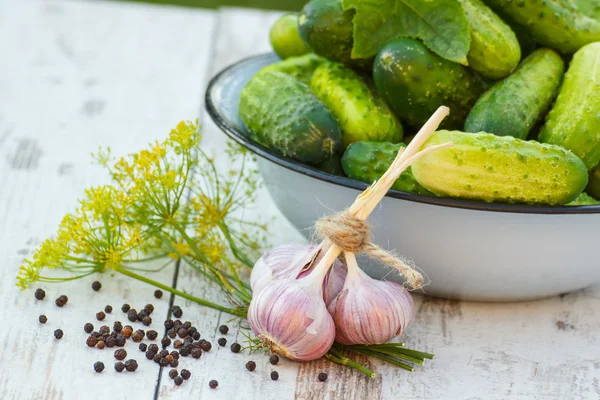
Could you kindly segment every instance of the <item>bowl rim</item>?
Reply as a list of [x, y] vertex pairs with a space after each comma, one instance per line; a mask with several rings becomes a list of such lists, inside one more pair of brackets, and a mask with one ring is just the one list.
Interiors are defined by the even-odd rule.
[[[227, 123], [226, 119], [216, 106], [213, 97], [214, 88], [218, 85], [223, 77], [232, 70], [241, 67], [248, 62], [260, 58], [272, 57], [275, 53], [263, 53], [241, 59], [223, 69], [210, 79], [205, 94], [205, 108], [214, 123], [226, 134], [232, 139], [253, 153], [280, 166], [309, 177], [341, 186], [361, 191], [368, 187], [368, 184], [349, 178], [330, 174], [313, 167], [283, 156], [268, 148], [252, 140], [243, 132]], [[387, 197], [436, 206], [456, 208], [470, 210], [526, 214], [593, 214], [600, 213], [600, 205], [564, 206], [540, 206], [525, 204], [489, 203], [482, 201], [437, 197], [411, 193], [391, 189], [386, 195]]]

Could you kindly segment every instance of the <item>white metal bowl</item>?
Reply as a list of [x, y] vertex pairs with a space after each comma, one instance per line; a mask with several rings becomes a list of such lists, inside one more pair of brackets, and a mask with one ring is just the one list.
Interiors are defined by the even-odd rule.
[[[537, 299], [583, 288], [600, 281], [600, 267], [596, 250], [600, 233], [600, 206], [548, 207], [478, 202], [419, 195], [391, 190], [371, 217], [374, 242], [387, 249], [394, 250], [413, 260], [431, 281], [424, 293], [441, 297], [482, 301], [515, 301]], [[263, 67], [278, 60], [274, 54], [265, 54], [243, 60], [225, 69], [212, 79], [206, 93], [206, 108], [213, 121], [230, 137], [257, 155], [260, 172], [275, 203], [295, 227], [307, 234], [317, 219], [332, 212], [344, 210], [367, 185], [351, 179], [332, 175], [285, 157], [251, 140], [238, 114], [239, 93], [250, 77]], [[371, 276], [395, 280], [400, 278], [389, 269], [363, 258], [360, 264]]]

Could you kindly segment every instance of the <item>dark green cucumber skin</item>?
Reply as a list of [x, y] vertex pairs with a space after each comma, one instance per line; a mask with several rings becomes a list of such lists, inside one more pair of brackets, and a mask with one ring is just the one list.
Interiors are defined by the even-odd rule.
[[279, 72], [267, 72], [257, 74], [246, 84], [240, 95], [240, 116], [254, 140], [287, 156], [308, 164], [315, 165], [322, 163], [341, 151], [341, 135], [340, 130], [336, 122], [325, 107], [312, 93], [308, 87], [287, 74]]
[[591, 42], [600, 41], [600, 22], [586, 15], [575, 7], [569, 0], [484, 0], [484, 2], [500, 15], [506, 22], [519, 24], [525, 27], [536, 41], [545, 46], [553, 48], [565, 54], [572, 54], [581, 47]]
[[271, 45], [276, 54], [282, 59], [286, 59], [290, 57], [296, 57], [310, 52], [310, 50], [299, 34], [298, 29], [298, 15], [295, 13], [289, 13], [280, 17], [273, 25], [269, 34]]
[[[349, 177], [365, 183], [370, 184], [379, 179], [386, 171], [393, 161], [401, 147], [405, 147], [405, 145], [400, 143], [396, 144], [387, 142], [374, 142], [365, 141], [352, 143], [346, 150], [342, 159], [342, 166], [345, 174]], [[407, 168], [393, 184], [392, 189], [412, 193], [432, 195], [429, 191], [420, 185], [414, 178], [410, 168]]]
[[305, 84], [309, 86], [314, 72], [319, 66], [327, 61], [325, 58], [318, 56], [313, 53], [309, 53], [304, 55], [296, 57], [290, 57], [286, 59], [269, 65], [261, 69], [258, 73], [271, 72], [280, 72], [285, 73]]
[[341, 163], [341, 156], [337, 155], [332, 155], [332, 157], [317, 165], [315, 167], [322, 171], [333, 175], [340, 176], [344, 176], [343, 169]]
[[585, 192], [583, 192], [574, 200], [566, 204], [568, 206], [579, 206], [592, 205], [596, 205], [600, 204], [600, 201], [597, 200]]
[[361, 68], [370, 69], [372, 64], [372, 60], [360, 59], [352, 59], [351, 54], [353, 46], [353, 25], [352, 20], [354, 16], [354, 11], [350, 10], [344, 11], [342, 7], [342, 0], [311, 0], [303, 8], [298, 18], [298, 27], [300, 35], [308, 46], [317, 54], [327, 58], [332, 61], [341, 62], [353, 66]]
[[483, 85], [468, 68], [441, 58], [426, 48], [420, 41], [403, 38], [391, 41], [377, 54], [373, 67], [373, 74], [375, 86], [379, 92], [401, 120], [414, 127], [421, 127], [435, 111], [439, 107], [443, 105], [450, 107], [450, 114], [442, 123], [442, 128], [453, 129], [461, 129], [469, 111], [483, 90]]
[[600, 41], [585, 46], [575, 53], [567, 71], [555, 102], [546, 119], [545, 124], [540, 131], [539, 140], [543, 142], [559, 145], [569, 150], [582, 159], [589, 170], [600, 163]]
[[477, 101], [467, 117], [464, 128], [466, 132], [479, 132], [483, 131], [501, 136], [511, 136], [521, 139], [525, 139], [537, 121], [541, 120], [549, 108], [557, 94], [564, 71], [564, 63], [557, 53], [549, 49], [541, 49], [534, 52], [523, 61], [515, 72], [496, 84], [482, 95]]
[[589, 178], [588, 185], [585, 191], [595, 198], [600, 200], [600, 166], [598, 166], [589, 171]]
[[498, 136], [484, 132], [472, 133], [444, 130], [435, 132], [422, 148], [450, 142], [454, 146], [434, 151], [422, 157], [411, 166], [414, 177], [423, 186], [438, 196], [479, 200], [494, 202], [560, 205], [573, 201], [584, 189], [588, 182], [587, 170], [581, 160], [572, 153], [559, 146], [521, 140], [508, 136]]

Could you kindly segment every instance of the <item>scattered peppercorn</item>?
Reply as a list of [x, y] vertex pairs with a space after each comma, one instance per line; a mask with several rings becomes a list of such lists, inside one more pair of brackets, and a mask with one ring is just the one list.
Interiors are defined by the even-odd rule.
[[200, 345], [202, 349], [203, 350], [207, 352], [211, 350], [212, 346], [210, 342], [206, 341], [202, 342], [201, 340]]
[[166, 349], [162, 349], [164, 350], [161, 350], [159, 354], [162, 356], [160, 357], [167, 357], [169, 355], [169, 351]]
[[122, 334], [118, 334], [116, 338], [115, 344], [120, 347], [124, 346], [126, 341], [126, 337]]
[[190, 321], [185, 321], [182, 326], [184, 326], [182, 327], [188, 330], [191, 329], [192, 325]]
[[167, 337], [163, 337], [161, 340], [161, 344], [165, 347], [169, 346], [171, 343], [171, 339]]
[[276, 371], [272, 371], [270, 375], [271, 379], [275, 381], [278, 380], [279, 376], [278, 372]]
[[121, 322], [119, 321], [115, 321], [113, 325], [113, 331], [117, 332], [118, 333], [122, 331], [123, 327]]
[[170, 354], [170, 356], [174, 359], [178, 360], [179, 358], [179, 353], [176, 351], [172, 351]]
[[227, 325], [221, 325], [219, 328], [219, 332], [224, 335], [227, 334], [229, 329]]
[[183, 342], [181, 340], [177, 339], [175, 340], [174, 340], [173, 344], [174, 348], [178, 349], [182, 347], [183, 346]]
[[105, 341], [106, 346], [110, 348], [114, 347], [117, 343], [116, 338], [112, 336], [109, 336]]
[[180, 355], [186, 357], [190, 355], [192, 350], [191, 348], [186, 345], [179, 350]]
[[158, 332], [154, 330], [150, 330], [146, 332], [146, 337], [150, 340], [155, 340], [157, 337], [158, 336]]
[[97, 338], [101, 337], [101, 334], [99, 332], [95, 331], [94, 331], [89, 334]]
[[155, 358], [156, 353], [151, 351], [147, 351], [145, 354], [146, 358], [149, 360], [153, 360], [154, 356]]
[[128, 325], [127, 325], [121, 330], [121, 334], [128, 338], [130, 337], [133, 331], [132, 327]]
[[148, 351], [147, 350], [148, 345], [144, 343], [140, 343], [139, 348], [140, 351], [144, 352]]
[[174, 339], [177, 335], [175, 330], [174, 328], [169, 330], [168, 329], [167, 335], [169, 338]]
[[101, 321], [105, 319], [106, 315], [103, 311], [99, 311], [101, 312], [96, 313], [96, 316], [97, 320]]
[[43, 300], [45, 297], [45, 291], [43, 289], [39, 288], [35, 291], [34, 295], [37, 300]]
[[169, 363], [170, 362], [173, 360], [173, 357], [169, 354], [168, 353], [165, 357]]
[[124, 363], [127, 370], [128, 371], [132, 372], [136, 370], [138, 368], [138, 364], [136, 360], [134, 359], [132, 359], [125, 361], [125, 363]]
[[197, 349], [192, 350], [191, 355], [193, 358], [198, 359], [200, 358], [202, 354], [202, 350], [199, 348], [195, 348]]
[[171, 311], [172, 311], [173, 315], [177, 318], [181, 318], [183, 313], [182, 309], [178, 306], [177, 305], [173, 307]]
[[227, 342], [226, 338], [222, 338], [224, 337], [218, 339], [218, 344], [222, 347], [224, 347], [227, 343]]
[[65, 295], [61, 295], [55, 300], [55, 304], [59, 307], [63, 307], [68, 301], [68, 297]]
[[141, 331], [135, 331], [131, 336], [132, 340], [135, 342], [141, 342], [143, 339], [144, 335], [139, 332]]
[[151, 352], [157, 353], [159, 352], [159, 348], [157, 344], [150, 344], [148, 348], [148, 351], [153, 351]]
[[138, 315], [136, 310], [134, 309], [129, 309], [129, 311], [127, 311], [127, 318], [132, 322], [136, 322], [138, 319]]
[[103, 363], [99, 361], [95, 363], [94, 364], [94, 369], [97, 373], [101, 373], [104, 369], [105, 367]]
[[276, 355], [271, 355], [269, 359], [270, 363], [273, 365], [277, 365], [279, 361], [279, 357]]
[[130, 309], [130, 305], [126, 303], [122, 305], [121, 310], [125, 313], [127, 313]]
[[230, 346], [231, 351], [235, 353], [239, 353], [241, 350], [241, 346], [238, 342], [234, 343]]
[[122, 360], [126, 358], [127, 356], [127, 351], [124, 349], [119, 349], [114, 352], [114, 358], [118, 360]]
[[159, 363], [160, 361], [160, 360], [164, 359], [159, 355], [161, 354], [155, 354], [153, 358], [153, 360], [155, 363]]
[[64, 333], [63, 332], [61, 329], [57, 329], [54, 331], [54, 335], [56, 339], [60, 339], [62, 338]]
[[149, 326], [152, 322], [152, 318], [148, 316], [147, 316], [142, 319], [142, 323], [146, 326]]
[[[183, 341], [184, 345], [189, 344], [193, 344], [193, 340], [190, 336], [186, 337]], [[196, 347], [200, 347], [198, 346], [200, 345], [196, 346]]]
[[328, 377], [327, 373], [322, 372], [318, 374], [318, 379], [320, 382], [324, 382], [326, 381]]
[[39, 322], [43, 324], [45, 324], [47, 321], [47, 317], [43, 314], [39, 316]]
[[188, 380], [191, 376], [191, 372], [190, 371], [186, 369], [182, 369], [180, 374], [181, 376], [184, 380]]
[[178, 332], [177, 332], [180, 338], [186, 338], [188, 335], [188, 330], [182, 327], [182, 328], [179, 329]]
[[175, 369], [171, 369], [169, 372], [169, 377], [172, 379], [176, 379], [174, 378], [178, 376], [178, 371]]
[[153, 305], [149, 303], [150, 304], [146, 304], [143, 309], [148, 315], [152, 314], [154, 310], [154, 306]]
[[154, 296], [158, 299], [159, 299], [163, 296], [163, 292], [160, 290], [155, 290], [154, 292]]
[[173, 360], [169, 361], [169, 365], [174, 368], [178, 367], [179, 363], [180, 362], [176, 359], [171, 359]]
[[215, 380], [211, 380], [209, 383], [209, 387], [212, 389], [213, 389], [217, 388], [218, 384], [219, 383]]
[[173, 320], [169, 319], [167, 319], [166, 321], [165, 319], [164, 325], [166, 329], [172, 329], [174, 327], [174, 323]]
[[181, 321], [179, 319], [175, 319], [177, 320], [173, 321], [173, 326], [174, 324], [173, 328], [176, 330], [177, 330], [183, 325]]
[[165, 358], [161, 358], [159, 362], [159, 365], [162, 367], [167, 367], [169, 365], [169, 361]]
[[110, 328], [106, 325], [104, 325], [99, 328], [99, 333], [103, 335], [105, 334], [109, 334], [110, 332]]
[[105, 348], [105, 342], [103, 341], [98, 341], [97, 344], [97, 348], [102, 350], [103, 349]]
[[116, 370], [118, 372], [122, 372], [125, 368], [125, 366], [123, 362], [119, 361], [114, 364], [115, 371]]
[[112, 311], [112, 306], [110, 305], [106, 305], [104, 311], [107, 313], [111, 313]]
[[183, 378], [180, 376], [176, 376], [178, 377], [175, 377], [174, 381], [175, 385], [179, 385], [178, 386], [182, 384], [183, 382]]
[[249, 371], [254, 371], [256, 368], [256, 363], [253, 361], [248, 361], [246, 364], [246, 369]]
[[197, 332], [194, 332], [192, 336], [194, 340], [199, 340], [201, 336], [199, 332], [195, 331]]

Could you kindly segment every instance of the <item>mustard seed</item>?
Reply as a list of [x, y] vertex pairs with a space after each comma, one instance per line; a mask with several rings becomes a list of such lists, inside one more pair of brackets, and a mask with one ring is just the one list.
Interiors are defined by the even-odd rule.
[[43, 300], [45, 297], [45, 291], [43, 289], [39, 288], [35, 291], [34, 295], [37, 300]]
[[46, 316], [42, 314], [42, 315], [38, 316], [40, 317], [38, 318], [40, 323], [45, 324], [47, 322], [47, 318]]
[[178, 371], [175, 369], [171, 369], [169, 372], [169, 377], [172, 379], [176, 379], [174, 378], [178, 376]]
[[135, 371], [138, 367], [138, 364], [136, 360], [135, 359], [131, 359], [124, 362], [127, 371], [131, 372]]
[[125, 313], [127, 313], [130, 309], [130, 305], [126, 303], [122, 305], [121, 310]]
[[122, 372], [125, 368], [125, 364], [123, 362], [119, 361], [115, 363], [114, 367], [117, 372]]
[[253, 361], [248, 361], [245, 366], [248, 371], [254, 371], [256, 368], [256, 363]]
[[64, 334], [62, 330], [61, 329], [57, 329], [54, 331], [54, 335], [56, 339], [60, 339], [62, 338]]
[[226, 325], [221, 325], [219, 328], [219, 332], [224, 335], [228, 333], [229, 329], [230, 328]]
[[270, 363], [273, 365], [277, 365], [279, 361], [279, 357], [276, 355], [271, 355], [269, 359]]
[[110, 313], [112, 312], [112, 306], [110, 305], [106, 305], [104, 309], [105, 313], [111, 314]]
[[272, 371], [270, 375], [271, 379], [275, 381], [278, 380], [279, 376], [278, 372], [276, 371]]
[[99, 311], [101, 312], [96, 313], [96, 316], [97, 320], [101, 321], [105, 319], [106, 315], [103, 311]]
[[241, 350], [241, 346], [238, 342], [234, 343], [230, 346], [231, 351], [235, 353], [239, 353]]
[[216, 389], [218, 385], [218, 382], [215, 380], [211, 380], [209, 383], [209, 387], [212, 389]]
[[318, 380], [321, 382], [325, 382], [327, 380], [328, 376], [326, 373], [322, 372], [318, 374]]
[[183, 382], [183, 378], [180, 376], [176, 376], [178, 377], [175, 377], [174, 381], [175, 385], [179, 385], [178, 386], [182, 384]]
[[105, 367], [103, 363], [99, 361], [95, 363], [94, 364], [94, 369], [97, 373], [101, 373], [104, 369]]
[[94, 291], [99, 291], [101, 289], [102, 285], [99, 281], [94, 281], [91, 286]]
[[154, 296], [158, 299], [159, 299], [163, 296], [163, 292], [160, 290], [155, 290], [154, 292]]
[[227, 342], [226, 338], [222, 338], [224, 337], [218, 339], [218, 344], [222, 347], [224, 347], [227, 343]]
[[184, 380], [188, 380], [191, 376], [191, 372], [190, 371], [186, 369], [182, 369], [180, 374], [181, 376]]

